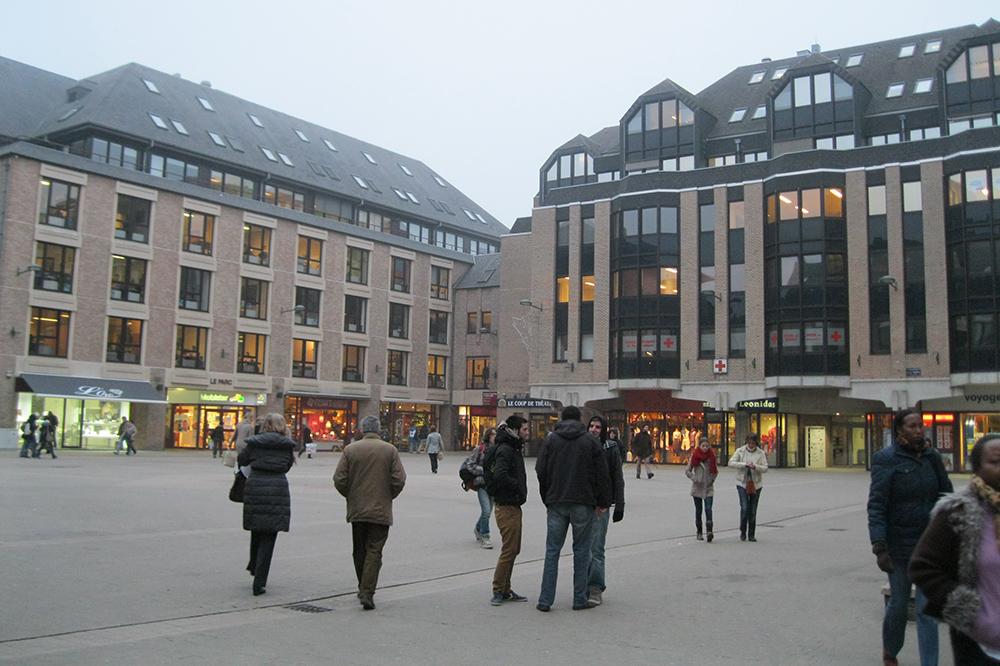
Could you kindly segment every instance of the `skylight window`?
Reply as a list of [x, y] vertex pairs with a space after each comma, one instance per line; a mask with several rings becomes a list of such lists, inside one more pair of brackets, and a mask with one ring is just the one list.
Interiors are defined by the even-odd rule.
[[309, 142], [309, 140], [305, 134], [301, 131], [297, 129], [294, 130], [299, 139], [305, 142]]
[[74, 107], [69, 110], [57, 119], [57, 121], [62, 121], [66, 120], [79, 111], [81, 107]]
[[444, 182], [439, 176], [435, 175], [433, 176], [436, 182], [442, 187], [447, 187], [447, 185], [445, 181]]
[[317, 163], [307, 159], [307, 163], [313, 172], [321, 177], [325, 175]]
[[333, 143], [329, 140], [324, 138], [323, 141], [328, 148], [332, 151], [337, 152], [337, 149]]
[[767, 109], [766, 105], [759, 105], [756, 109], [751, 119], [756, 119], [765, 118]]
[[226, 147], [226, 143], [220, 135], [212, 131], [206, 131], [212, 140], [215, 144], [221, 147]]
[[404, 164], [400, 163], [399, 166], [403, 172], [407, 175], [412, 177], [414, 175], [413, 174]]
[[362, 151], [362, 153], [367, 160], [372, 164], [377, 164], [376, 160], [372, 157], [369, 153]]
[[357, 182], [358, 185], [364, 189], [369, 189], [368, 184], [361, 177], [354, 175], [352, 175], [353, 179]]
[[753, 84], [761, 82], [764, 78], [766, 74], [766, 71], [758, 71], [753, 73], [748, 82], [748, 84]]
[[849, 56], [844, 68], [849, 68], [857, 66], [861, 64], [863, 58], [863, 54], [853, 54]]
[[747, 111], [747, 108], [741, 108], [733, 111], [733, 112], [729, 120], [730, 123], [742, 121]]
[[414, 194], [408, 191], [406, 193], [407, 198], [412, 202], [419, 205], [419, 201]]
[[777, 68], [771, 78], [773, 80], [779, 79], [784, 75], [788, 68], [786, 67]]
[[202, 97], [198, 96], [197, 98], [203, 108], [206, 110], [214, 112], [215, 110], [211, 103], [206, 99]]
[[432, 198], [428, 197], [428, 200], [435, 209], [436, 210], [440, 212], [443, 212], [443, 210], [436, 200]]
[[475, 221], [476, 219], [475, 215], [469, 210], [464, 208], [462, 208], [462, 209], [465, 214], [470, 220]]
[[451, 215], [455, 214], [451, 209], [447, 203], [443, 201], [439, 201], [440, 204], [444, 210], [446, 212]]
[[940, 52], [942, 43], [942, 40], [936, 39], [927, 42], [925, 46], [924, 52], [925, 54], [934, 53]]
[[273, 152], [269, 149], [265, 147], [261, 146], [260, 148], [263, 153], [269, 161], [278, 162], [278, 159]]
[[174, 127], [177, 132], [184, 135], [189, 135], [189, 134], [185, 127], [181, 122], [177, 120], [171, 119], [170, 122]]
[[914, 86], [913, 93], [918, 94], [927, 93], [931, 91], [933, 83], [933, 78], [928, 78], [922, 79], [916, 81]]
[[407, 198], [403, 191], [393, 186], [393, 190], [400, 199], [405, 201], [408, 199]]
[[475, 213], [476, 216], [479, 221], [484, 224], [487, 224], [486, 220], [483, 218], [481, 214], [477, 213]]
[[290, 158], [286, 154], [279, 152], [278, 155], [282, 162], [286, 165], [290, 167], [294, 167], [294, 165]]
[[324, 164], [322, 166], [324, 170], [330, 178], [336, 181], [340, 181], [340, 179], [330, 166]]
[[151, 119], [158, 128], [166, 130], [169, 130], [169, 128], [164, 120], [159, 116], [155, 114], [149, 113]]
[[251, 113], [248, 113], [247, 115], [253, 123], [255, 125], [258, 127], [263, 128], [264, 126], [257, 116]]
[[894, 83], [889, 85], [886, 95], [887, 99], [888, 98], [898, 97], [902, 95], [905, 85], [904, 83]]
[[374, 181], [371, 178], [367, 178], [365, 179], [370, 188], [374, 191], [378, 193], [382, 193], [382, 192]]
[[914, 44], [909, 44], [901, 47], [897, 58], [904, 58], [913, 56], [915, 51], [916, 45]]
[[238, 139], [234, 137], [227, 135], [226, 138], [228, 142], [232, 149], [238, 152], [245, 152], [242, 142]]
[[155, 83], [150, 80], [143, 78], [142, 80], [145, 85], [149, 91], [153, 93], [160, 94], [159, 90]]

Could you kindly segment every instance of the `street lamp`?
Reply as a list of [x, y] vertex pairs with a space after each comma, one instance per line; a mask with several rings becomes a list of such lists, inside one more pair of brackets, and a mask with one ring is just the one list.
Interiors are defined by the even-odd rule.
[[543, 311], [543, 306], [534, 305], [531, 300], [527, 299], [523, 299], [520, 301], [520, 305], [530, 307], [536, 309], [541, 312]]
[[294, 312], [295, 314], [300, 315], [304, 314], [306, 310], [305, 306], [300, 304], [293, 307], [289, 309], [282, 309], [280, 314], [285, 314], [290, 312]]
[[42, 270], [42, 266], [37, 264], [33, 264], [23, 269], [19, 268], [17, 270], [17, 275], [19, 276], [26, 273], [36, 273]]

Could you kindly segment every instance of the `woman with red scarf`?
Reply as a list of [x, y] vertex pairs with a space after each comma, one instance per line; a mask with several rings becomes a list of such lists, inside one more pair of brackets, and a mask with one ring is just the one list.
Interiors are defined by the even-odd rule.
[[684, 474], [692, 481], [691, 494], [694, 500], [695, 508], [695, 522], [697, 533], [696, 540], [704, 540], [702, 525], [702, 510], [704, 504], [705, 522], [707, 530], [707, 542], [712, 542], [714, 537], [713, 530], [713, 518], [714, 482], [718, 474], [716, 455], [707, 437], [702, 436], [699, 440], [698, 447], [694, 449]]

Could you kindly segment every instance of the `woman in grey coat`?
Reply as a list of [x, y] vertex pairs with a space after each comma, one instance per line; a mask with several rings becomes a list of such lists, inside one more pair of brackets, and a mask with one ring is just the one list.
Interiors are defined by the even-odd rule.
[[247, 570], [254, 576], [253, 591], [254, 596], [264, 593], [274, 547], [278, 532], [290, 530], [290, 496], [286, 473], [294, 463], [295, 442], [286, 436], [286, 424], [282, 415], [273, 413], [264, 417], [260, 433], [247, 439], [245, 448], [238, 455], [238, 465], [252, 469], [246, 481], [243, 512], [243, 528], [251, 533], [250, 558]]
[[695, 506], [696, 540], [703, 540], [702, 523], [702, 510], [704, 509], [707, 532], [707, 540], [710, 544], [714, 540], [713, 525], [714, 482], [718, 474], [718, 470], [716, 456], [707, 437], [702, 436], [699, 440], [698, 446], [692, 454], [685, 471], [686, 476], [692, 481], [691, 493]]

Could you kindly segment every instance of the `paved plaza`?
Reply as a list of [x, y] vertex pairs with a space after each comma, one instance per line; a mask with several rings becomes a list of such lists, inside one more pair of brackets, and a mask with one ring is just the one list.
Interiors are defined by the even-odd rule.
[[[869, 550], [865, 511], [869, 475], [862, 471], [771, 470], [765, 477], [756, 543], [739, 542], [737, 494], [732, 470], [720, 468], [715, 507], [716, 541], [711, 544], [694, 540], [693, 506], [682, 468], [660, 466], [652, 480], [638, 480], [627, 466], [625, 520], [610, 527], [608, 539], [608, 586], [602, 607], [583, 612], [572, 612], [570, 544], [564, 548], [556, 602], [548, 615], [535, 610], [544, 553], [545, 515], [529, 465], [529, 499], [525, 507], [523, 549], [513, 574], [513, 588], [530, 602], [490, 606], [492, 572], [500, 547], [493, 522], [494, 551], [479, 548], [472, 534], [479, 507], [474, 494], [461, 491], [457, 470], [464, 454], [449, 452], [438, 475], [431, 475], [427, 455], [402, 454], [409, 480], [396, 506], [373, 612], [363, 612], [358, 603], [344, 502], [330, 481], [340, 454], [326, 453], [299, 462], [289, 474], [292, 500], [291, 532], [279, 535], [266, 594], [253, 598], [246, 566], [250, 536], [241, 529], [241, 506], [228, 502], [229, 470], [201, 451], [140, 452], [136, 457], [66, 451], [58, 459], [24, 460], [8, 449], [0, 456], [0, 664], [335, 664], [340, 665], [514, 663], [530, 665], [593, 664], [843, 664], [880, 664], [881, 585], [886, 581]], [[911, 622], [900, 664], [917, 665], [916, 636]], [[941, 665], [952, 665], [946, 630], [941, 630]]]

